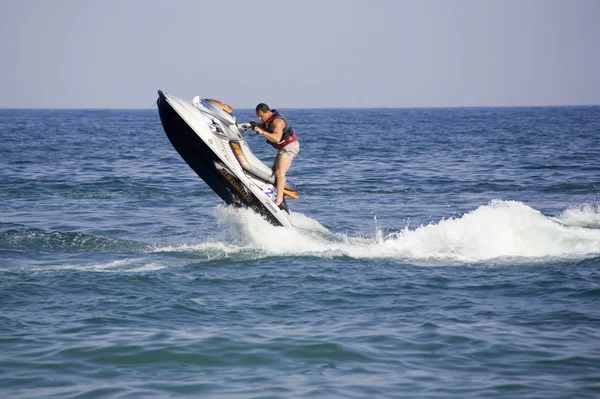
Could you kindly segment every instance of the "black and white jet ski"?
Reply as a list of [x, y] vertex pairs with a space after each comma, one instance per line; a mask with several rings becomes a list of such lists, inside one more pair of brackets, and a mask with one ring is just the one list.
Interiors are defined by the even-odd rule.
[[[249, 124], [237, 124], [231, 107], [216, 100], [195, 98], [190, 102], [158, 90], [157, 104], [162, 125], [173, 146], [190, 167], [228, 204], [241, 207], [247, 207], [264, 216], [268, 221], [277, 226], [292, 226], [289, 210], [285, 198], [281, 208], [275, 204], [276, 195], [275, 180], [272, 169], [266, 165], [254, 155], [241, 134], [241, 130], [251, 129]], [[284, 195], [297, 199], [296, 186], [287, 180]]]

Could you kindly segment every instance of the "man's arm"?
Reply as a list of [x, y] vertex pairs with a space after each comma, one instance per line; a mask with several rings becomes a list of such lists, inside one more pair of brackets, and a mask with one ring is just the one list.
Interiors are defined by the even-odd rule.
[[273, 133], [270, 133], [257, 126], [258, 127], [254, 130], [258, 133], [262, 135], [270, 142], [276, 144], [280, 142], [283, 135], [283, 130], [285, 126], [285, 122], [282, 119], [278, 118], [272, 121]]

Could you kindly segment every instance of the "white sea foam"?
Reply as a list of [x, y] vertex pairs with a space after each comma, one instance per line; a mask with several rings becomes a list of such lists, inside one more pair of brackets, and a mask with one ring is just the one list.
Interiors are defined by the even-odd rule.
[[84, 270], [98, 272], [144, 272], [155, 271], [163, 269], [168, 266], [155, 262], [149, 262], [143, 258], [125, 258], [104, 263], [80, 264], [48, 265], [49, 266], [36, 267], [36, 270]]
[[600, 228], [600, 206], [597, 204], [587, 204], [576, 207], [570, 207], [554, 219], [565, 225], [593, 228]]
[[384, 237], [380, 231], [372, 237], [354, 237], [331, 232], [314, 220], [299, 213], [292, 213], [294, 228], [274, 227], [250, 210], [219, 206], [216, 213], [218, 222], [228, 237], [227, 242], [206, 243], [175, 248], [173, 250], [213, 251], [232, 256], [243, 251], [250, 251], [255, 256], [315, 256], [328, 258], [340, 256], [347, 256], [359, 259], [371, 259], [384, 258], [411, 261], [440, 261], [475, 262], [506, 258], [521, 258], [546, 260], [550, 258], [575, 258], [600, 255], [600, 230], [581, 226], [597, 225], [598, 208], [580, 209], [575, 217], [573, 209], [566, 211], [558, 218], [549, 217], [521, 202], [496, 200], [464, 215], [411, 229], [407, 228], [401, 231]]
[[563, 225], [520, 202], [495, 200], [488, 205], [479, 208], [458, 218], [443, 220], [438, 223], [420, 227], [412, 231], [407, 229], [396, 236], [384, 240], [383, 246], [394, 252], [417, 258], [446, 258], [464, 261], [478, 261], [504, 257], [542, 258], [555, 257], [578, 257], [591, 254], [600, 254], [600, 230], [587, 229], [580, 227]]

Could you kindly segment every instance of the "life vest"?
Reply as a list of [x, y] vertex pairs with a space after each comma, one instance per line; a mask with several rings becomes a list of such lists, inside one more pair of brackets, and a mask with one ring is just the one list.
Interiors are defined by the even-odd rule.
[[273, 109], [272, 111], [273, 115], [268, 120], [263, 123], [264, 129], [265, 130], [270, 133], [273, 133], [273, 130], [270, 126], [271, 122], [277, 118], [279, 118], [283, 120], [285, 124], [280, 142], [276, 144], [271, 142], [267, 140], [267, 142], [277, 149], [282, 148], [291, 143], [298, 140], [293, 130], [290, 126], [285, 119], [277, 110]]

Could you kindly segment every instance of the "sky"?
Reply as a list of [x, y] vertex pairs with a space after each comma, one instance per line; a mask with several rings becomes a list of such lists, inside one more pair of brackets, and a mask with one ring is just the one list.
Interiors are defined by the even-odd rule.
[[194, 95], [222, 100], [236, 108], [253, 108], [259, 101], [280, 108], [412, 107], [523, 106], [540, 105], [600, 105], [600, 0], [591, 0], [269, 0], [0, 0], [0, 108], [151, 108], [158, 89], [190, 100]]

